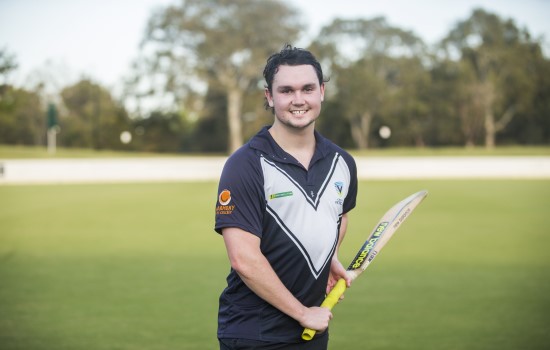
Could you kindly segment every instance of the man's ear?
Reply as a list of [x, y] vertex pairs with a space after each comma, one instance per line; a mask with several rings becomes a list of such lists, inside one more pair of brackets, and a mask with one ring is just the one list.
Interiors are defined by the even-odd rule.
[[272, 97], [270, 91], [269, 93], [269, 89], [265, 88], [264, 91], [265, 96], [268, 102], [269, 107], [273, 107], [274, 105]]
[[321, 98], [321, 102], [325, 101], [324, 100], [325, 87], [325, 83], [322, 83], [320, 86]]

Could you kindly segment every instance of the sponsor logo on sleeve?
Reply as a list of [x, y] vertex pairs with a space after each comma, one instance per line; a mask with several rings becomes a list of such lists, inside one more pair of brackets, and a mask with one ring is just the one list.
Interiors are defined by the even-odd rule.
[[225, 189], [221, 191], [218, 197], [218, 204], [216, 207], [216, 215], [225, 215], [232, 214], [233, 211], [235, 207], [235, 205], [230, 205], [232, 199], [231, 197], [231, 193], [229, 190]]

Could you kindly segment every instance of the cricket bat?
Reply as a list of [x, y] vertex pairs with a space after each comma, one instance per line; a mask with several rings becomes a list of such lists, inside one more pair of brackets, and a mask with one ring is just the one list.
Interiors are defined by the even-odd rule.
[[[428, 193], [425, 189], [409, 196], [396, 204], [385, 213], [361, 248], [347, 269], [347, 274], [354, 280], [367, 268], [372, 261], [379, 253], [403, 222], [407, 219], [415, 208], [421, 203]], [[346, 289], [346, 283], [344, 279], [340, 279], [326, 297], [321, 306], [330, 309], [336, 304]], [[302, 334], [302, 339], [307, 340], [311, 340], [317, 331], [305, 328]]]

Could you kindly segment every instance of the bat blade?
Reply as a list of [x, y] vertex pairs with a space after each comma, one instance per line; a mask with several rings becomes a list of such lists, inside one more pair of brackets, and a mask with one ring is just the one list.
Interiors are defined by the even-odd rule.
[[[385, 213], [376, 225], [370, 235], [356, 255], [347, 269], [347, 273], [352, 280], [356, 279], [370, 264], [404, 221], [408, 218], [414, 209], [425, 199], [428, 194], [427, 190], [422, 190], [411, 195], [396, 204]], [[340, 279], [331, 291], [320, 306], [330, 309], [337, 303], [340, 297], [346, 291], [346, 283], [344, 279]], [[305, 328], [302, 334], [302, 339], [307, 340], [311, 340], [317, 331]]]
[[426, 197], [428, 193], [425, 189], [411, 195], [396, 204], [386, 212], [375, 226], [369, 237], [365, 242], [347, 269], [351, 278], [354, 279], [365, 270], [378, 254], [405, 220], [409, 217], [412, 212]]

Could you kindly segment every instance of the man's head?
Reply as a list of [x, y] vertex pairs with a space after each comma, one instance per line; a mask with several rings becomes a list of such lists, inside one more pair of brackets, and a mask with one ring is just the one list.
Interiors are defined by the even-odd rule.
[[271, 108], [275, 116], [274, 125], [283, 125], [288, 128], [305, 130], [312, 126], [320, 114], [324, 93], [325, 85], [323, 79], [323, 75], [320, 64], [309, 51], [299, 49], [286, 45], [282, 51], [270, 57], [264, 70], [264, 75], [267, 84], [265, 90], [265, 109]]
[[[307, 65], [311, 65], [315, 71], [320, 85], [322, 85], [326, 81], [324, 78], [322, 69], [320, 64], [311, 52], [300, 48], [293, 47], [289, 44], [286, 44], [281, 51], [270, 56], [264, 69], [263, 74], [266, 84], [265, 88], [272, 94], [273, 80], [281, 65], [292, 66]], [[265, 108], [269, 109], [270, 107], [266, 98], [265, 104]]]

